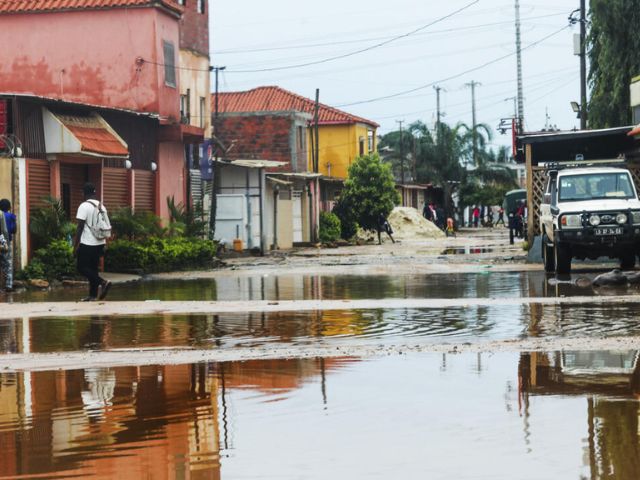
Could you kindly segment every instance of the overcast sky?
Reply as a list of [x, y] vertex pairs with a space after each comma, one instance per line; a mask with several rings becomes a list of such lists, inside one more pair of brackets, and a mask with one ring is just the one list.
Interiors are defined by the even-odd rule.
[[[227, 70], [220, 78], [220, 91], [238, 91], [266, 85], [277, 85], [312, 99], [318, 87], [322, 102], [375, 121], [381, 125], [381, 135], [397, 128], [396, 120], [404, 120], [406, 125], [418, 119], [433, 125], [436, 115], [436, 94], [431, 84], [436, 83], [447, 90], [441, 94], [441, 107], [445, 114], [444, 121], [453, 124], [461, 121], [471, 124], [471, 91], [465, 84], [473, 80], [481, 83], [476, 89], [478, 122], [486, 123], [495, 129], [501, 118], [513, 115], [513, 99], [517, 92], [515, 47], [514, 1], [500, 0], [460, 0], [438, 1], [329, 0], [313, 3], [290, 0], [251, 0], [223, 1], [211, 0], [210, 4], [211, 64], [227, 66]], [[527, 129], [536, 130], [545, 127], [547, 108], [550, 123], [562, 129], [575, 128], [579, 123], [568, 102], [579, 101], [579, 57], [573, 55], [573, 34], [579, 31], [577, 26], [566, 29], [569, 14], [580, 5], [578, 0], [523, 0], [521, 7], [525, 121]], [[305, 67], [266, 71], [257, 71], [317, 62], [358, 51], [409, 33], [418, 29], [415, 33], [362, 53]], [[510, 136], [495, 134], [494, 145], [510, 145]], [[374, 100], [413, 89], [418, 90], [383, 100]]]

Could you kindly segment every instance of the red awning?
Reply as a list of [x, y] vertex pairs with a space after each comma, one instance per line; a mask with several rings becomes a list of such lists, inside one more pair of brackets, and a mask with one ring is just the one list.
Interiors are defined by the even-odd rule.
[[99, 114], [94, 112], [86, 113], [81, 112], [65, 113], [57, 112], [44, 109], [44, 116], [45, 142], [47, 149], [47, 153], [60, 154], [82, 154], [92, 156], [116, 158], [129, 158], [128, 146], [124, 141]]

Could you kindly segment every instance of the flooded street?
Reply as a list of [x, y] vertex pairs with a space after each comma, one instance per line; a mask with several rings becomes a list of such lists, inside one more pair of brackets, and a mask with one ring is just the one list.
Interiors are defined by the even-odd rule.
[[72, 287], [13, 294], [0, 315], [0, 442], [6, 456], [0, 464], [0, 478], [110, 478], [126, 471], [128, 478], [242, 479], [247, 478], [390, 478], [471, 479], [608, 478], [631, 479], [640, 477], [640, 368], [638, 364], [640, 289], [634, 286], [598, 288], [590, 282], [608, 267], [585, 265], [569, 278], [554, 277], [522, 263], [502, 267], [497, 263], [505, 237], [493, 234], [490, 248], [480, 251], [462, 246], [435, 255], [467, 261], [447, 269], [422, 271], [420, 266], [393, 271], [393, 258], [385, 257], [386, 267], [313, 271], [308, 257], [296, 256], [290, 268], [271, 265], [144, 280], [114, 285], [107, 303], [74, 303], [83, 290]]
[[281, 360], [94, 369], [0, 374], [0, 440], [4, 453], [0, 477], [108, 477], [126, 470], [128, 478], [324, 478], [450, 478], [454, 470], [457, 478], [599, 478], [613, 469], [619, 479], [640, 477], [638, 418], [640, 385], [636, 351], [442, 355], [426, 354], [365, 359], [351, 358]]

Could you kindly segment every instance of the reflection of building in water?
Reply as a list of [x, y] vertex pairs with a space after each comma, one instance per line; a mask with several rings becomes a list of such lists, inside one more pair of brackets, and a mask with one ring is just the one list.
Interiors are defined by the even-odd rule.
[[124, 474], [125, 478], [194, 479], [220, 479], [220, 449], [229, 447], [230, 437], [226, 393], [231, 389], [255, 389], [269, 394], [301, 388], [305, 383], [318, 382], [318, 400], [326, 404], [330, 392], [326, 378], [329, 373], [358, 360], [348, 359], [307, 359], [241, 362], [237, 363], [124, 367], [66, 371], [0, 374], [0, 445], [4, 451], [0, 465], [0, 477], [21, 475], [50, 477], [57, 471], [69, 476], [111, 478]]
[[521, 355], [519, 366], [519, 382], [525, 419], [531, 415], [529, 397], [540, 395], [569, 395], [583, 396], [587, 398], [588, 443], [585, 458], [591, 473], [591, 479], [640, 479], [640, 402], [640, 369], [637, 351], [594, 351], [590, 352], [559, 352], [551, 354], [535, 352]]
[[[0, 442], [5, 455], [0, 465], [0, 476], [33, 475], [62, 471], [67, 475], [113, 478], [124, 473], [130, 478], [220, 478], [217, 403], [218, 381], [216, 375], [207, 375], [207, 365], [130, 367], [124, 368], [31, 373], [28, 379], [23, 373], [0, 376], [0, 403], [2, 407], [2, 422], [13, 429], [4, 428], [0, 433]], [[21, 406], [25, 404], [25, 380], [30, 383], [32, 416], [25, 416]]]

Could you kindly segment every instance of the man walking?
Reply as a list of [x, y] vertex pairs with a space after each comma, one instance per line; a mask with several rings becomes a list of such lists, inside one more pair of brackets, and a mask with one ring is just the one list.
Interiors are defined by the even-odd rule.
[[[100, 225], [102, 217], [108, 219], [106, 209], [96, 197], [96, 190], [93, 184], [87, 182], [83, 188], [85, 201], [79, 206], [76, 217], [78, 222], [74, 247], [74, 252], [77, 256], [77, 267], [79, 272], [89, 280], [89, 296], [81, 301], [94, 301], [98, 299], [103, 300], [106, 296], [111, 286], [111, 282], [100, 277], [98, 269], [100, 259], [104, 254], [107, 235], [103, 233], [105, 229]], [[98, 296], [99, 287], [101, 289]]]
[[5, 198], [0, 201], [0, 211], [3, 216], [3, 220], [6, 226], [2, 227], [6, 243], [6, 251], [1, 255], [0, 259], [5, 280], [5, 292], [13, 292], [13, 250], [12, 245], [13, 235], [15, 235], [17, 230], [16, 223], [16, 216], [11, 211], [11, 202]]

